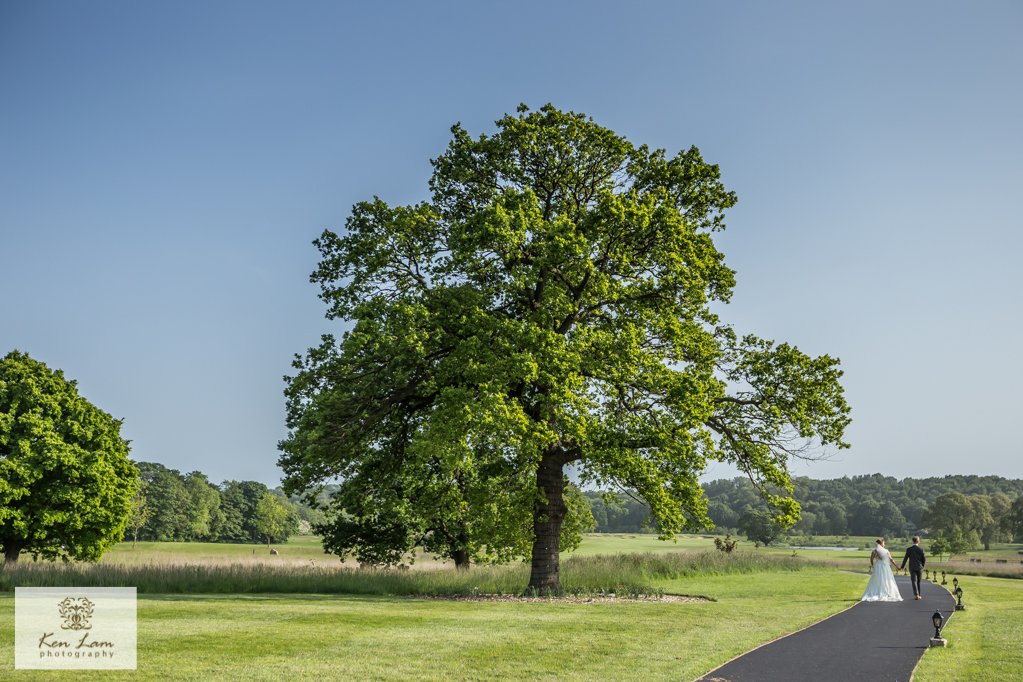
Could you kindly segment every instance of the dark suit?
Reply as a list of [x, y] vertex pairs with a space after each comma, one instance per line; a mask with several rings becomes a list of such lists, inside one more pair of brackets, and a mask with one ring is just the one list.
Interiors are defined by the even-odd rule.
[[905, 568], [908, 560], [912, 585], [915, 596], [921, 596], [921, 591], [920, 583], [922, 576], [922, 572], [926, 562], [925, 554], [922, 549], [918, 544], [914, 544], [907, 549], [905, 556], [899, 569]]

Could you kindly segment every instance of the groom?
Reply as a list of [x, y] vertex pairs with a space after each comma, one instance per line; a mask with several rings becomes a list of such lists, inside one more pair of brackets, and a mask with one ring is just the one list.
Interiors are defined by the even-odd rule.
[[908, 560], [912, 585], [915, 597], [918, 600], [922, 599], [921, 592], [921, 583], [922, 571], [926, 561], [925, 555], [920, 545], [920, 539], [917, 535], [912, 538], [913, 544], [907, 550], [901, 565], [900, 570], [905, 568]]

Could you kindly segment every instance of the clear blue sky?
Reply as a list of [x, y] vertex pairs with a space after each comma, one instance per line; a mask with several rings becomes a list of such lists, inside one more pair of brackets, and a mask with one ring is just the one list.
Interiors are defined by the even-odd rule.
[[[1018, 2], [577, 2], [458, 3], [54, 2], [0, 1], [0, 354], [17, 347], [78, 379], [84, 395], [123, 420], [136, 458], [225, 478], [278, 482], [276, 442], [284, 435], [282, 381], [292, 358], [332, 328], [308, 278], [318, 259], [311, 240], [326, 227], [341, 229], [352, 203], [377, 195], [394, 204], [425, 199], [430, 159], [440, 153], [456, 120], [478, 134], [520, 102], [582, 111], [634, 141], [674, 151], [695, 143], [741, 197], [719, 242], [739, 277], [734, 301], [723, 314], [739, 329], [795, 343], [807, 352], [841, 356], [853, 418], [851, 451], [795, 472], [821, 478], [879, 472], [899, 477], [970, 473], [1023, 477], [1020, 418], [1023, 256], [1019, 202], [1023, 188], [1023, 5]], [[731, 476], [720, 465], [708, 477]]]

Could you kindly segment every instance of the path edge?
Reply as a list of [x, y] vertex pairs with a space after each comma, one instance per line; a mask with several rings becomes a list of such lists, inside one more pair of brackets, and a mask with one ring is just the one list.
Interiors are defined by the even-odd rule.
[[[928, 647], [922, 655], [918, 659], [916, 664], [910, 674], [909, 682], [913, 682], [917, 670], [924, 657], [931, 647]], [[942, 629], [949, 623], [956, 612], [954, 607], [948, 618], [945, 622]], [[955, 604], [955, 599], [951, 592], [945, 587], [946, 590], [953, 599], [953, 604]], [[943, 587], [939, 584], [935, 583], [939, 587]]]
[[[862, 603], [862, 600], [856, 600], [853, 604], [818, 621], [816, 621], [796, 630], [762, 643], [747, 651], [740, 653], [698, 677], [692, 682], [698, 682], [737, 659], [763, 647], [791, 636], [817, 625], [844, 613]], [[847, 571], [855, 573], [857, 571]]]

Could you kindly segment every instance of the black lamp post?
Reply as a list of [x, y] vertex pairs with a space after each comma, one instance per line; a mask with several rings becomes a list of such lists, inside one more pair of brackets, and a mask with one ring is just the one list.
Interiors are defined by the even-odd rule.
[[958, 587], [958, 578], [956, 577], [954, 577], [952, 582], [953, 582], [954, 587]]
[[925, 569], [925, 579], [930, 580], [930, 569]]
[[947, 584], [945, 571], [942, 571], [941, 574], [942, 579], [941, 581], [941, 585], [945, 585]]
[[955, 610], [959, 611], [961, 610], [965, 610], [965, 606], [962, 602], [962, 597], [963, 591], [960, 586], [956, 586], [953, 592], [957, 599]]
[[940, 611], [935, 611], [932, 616], [932, 623], [935, 628], [935, 633], [930, 642], [930, 646], [934, 647], [939, 646], [945, 646], [947, 642], [941, 636], [941, 628], [943, 621], [943, 617]]

